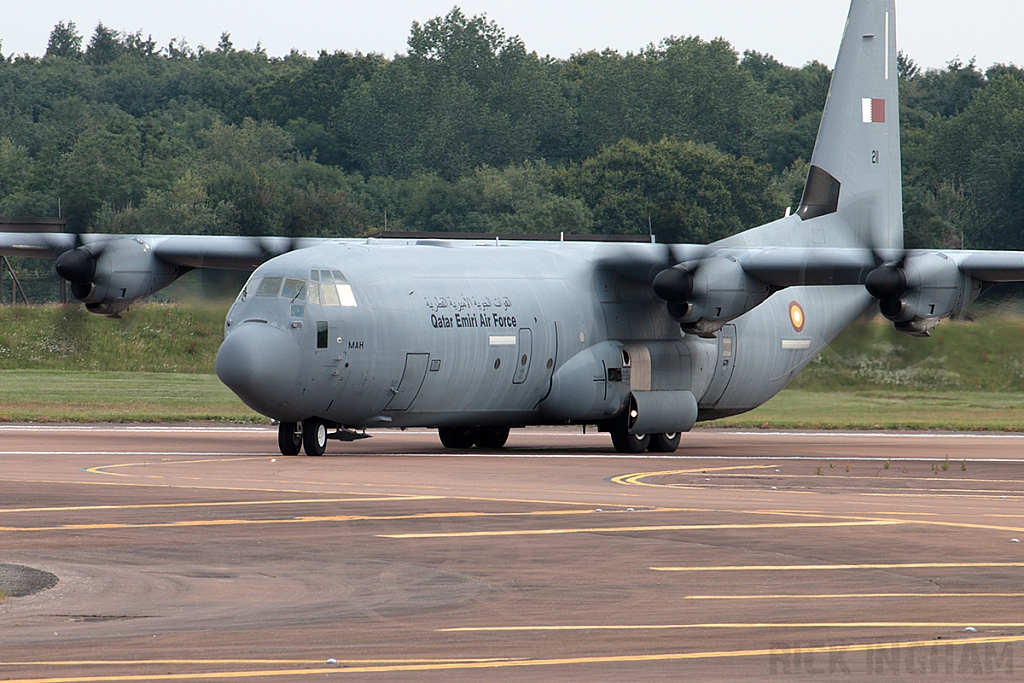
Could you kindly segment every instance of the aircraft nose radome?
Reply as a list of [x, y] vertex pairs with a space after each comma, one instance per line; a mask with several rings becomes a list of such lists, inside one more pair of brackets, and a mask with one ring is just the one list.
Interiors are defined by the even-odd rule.
[[219, 349], [216, 360], [216, 372], [221, 381], [233, 391], [248, 405], [261, 412], [267, 411], [282, 403], [298, 379], [301, 348], [287, 333], [268, 324], [258, 323], [247, 323], [240, 326], [229, 334]]

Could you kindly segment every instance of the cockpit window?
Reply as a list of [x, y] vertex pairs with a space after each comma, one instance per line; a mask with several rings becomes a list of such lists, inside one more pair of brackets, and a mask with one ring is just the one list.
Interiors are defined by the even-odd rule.
[[321, 286], [321, 296], [322, 304], [328, 306], [340, 306], [341, 302], [338, 293], [337, 287], [334, 285], [325, 284]]
[[276, 297], [280, 294], [283, 278], [281, 277], [264, 277], [256, 291], [255, 296], [260, 297]]
[[285, 280], [281, 296], [296, 301], [306, 301], [306, 281], [297, 279], [287, 278]]
[[311, 275], [310, 279], [313, 281], [319, 281], [319, 271], [317, 270], [311, 270]]
[[339, 284], [334, 286], [336, 287], [338, 292], [341, 306], [352, 307], [356, 307], [357, 303], [354, 297], [351, 286], [348, 284]]
[[307, 281], [294, 278], [287, 278], [274, 276], [251, 280], [243, 290], [240, 300], [244, 300], [248, 291], [255, 286], [255, 297], [280, 297], [288, 299], [292, 302], [307, 302], [314, 305], [352, 307], [357, 307], [357, 302], [351, 286], [341, 271], [321, 270], [323, 271], [311, 271], [311, 275], [319, 275], [320, 282], [313, 280]]

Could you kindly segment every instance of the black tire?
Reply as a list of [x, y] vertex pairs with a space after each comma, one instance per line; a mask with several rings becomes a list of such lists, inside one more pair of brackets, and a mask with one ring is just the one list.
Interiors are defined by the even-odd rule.
[[472, 447], [474, 442], [474, 430], [463, 427], [438, 427], [438, 435], [443, 446], [450, 449], [468, 449]]
[[628, 433], [627, 413], [624, 410], [623, 414], [613, 420], [609, 430], [613, 445], [616, 451], [620, 453], [638, 454], [644, 452], [649, 446], [651, 439], [650, 435], [642, 435], [640, 434], [632, 435]]
[[302, 421], [303, 446], [307, 456], [321, 456], [325, 453], [327, 438], [327, 427], [324, 421], [318, 418], [310, 418]]
[[293, 456], [298, 455], [302, 447], [303, 437], [301, 427], [298, 423], [290, 422], [283, 422], [279, 424], [278, 437], [278, 443], [281, 454], [285, 456]]
[[507, 427], [481, 427], [473, 430], [473, 441], [477, 447], [485, 449], [501, 449], [505, 444], [509, 436], [510, 429]]
[[669, 434], [652, 434], [648, 448], [649, 452], [666, 453], [671, 453], [676, 451], [680, 442], [681, 437], [681, 433], [678, 432]]

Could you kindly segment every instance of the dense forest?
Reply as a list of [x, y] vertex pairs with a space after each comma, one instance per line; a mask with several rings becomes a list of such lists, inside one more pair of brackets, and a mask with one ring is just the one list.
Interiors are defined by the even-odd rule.
[[[739, 54], [727, 41], [669, 37], [636, 53], [580, 52], [565, 59], [541, 57], [485, 17], [467, 17], [457, 8], [445, 16], [412, 25], [407, 54], [389, 57], [340, 51], [270, 57], [261, 49], [236, 49], [226, 32], [214, 49], [174, 41], [162, 48], [139, 33], [122, 33], [98, 24], [87, 41], [72, 22], [55, 26], [44, 57], [0, 55], [0, 215], [64, 216], [74, 231], [355, 236], [390, 230], [494, 232], [655, 233], [660, 241], [710, 241], [775, 218], [798, 201], [831, 74], [817, 61], [795, 68], [755, 51]], [[973, 62], [952, 61], [942, 70], [921, 70], [908, 55], [900, 55], [907, 245], [1024, 249], [1024, 69], [998, 64], [983, 71]]]

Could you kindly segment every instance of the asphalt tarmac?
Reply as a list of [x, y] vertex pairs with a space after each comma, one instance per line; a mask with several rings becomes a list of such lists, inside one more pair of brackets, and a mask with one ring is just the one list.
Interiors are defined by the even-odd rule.
[[276, 451], [276, 433], [264, 428], [0, 425], [0, 563], [30, 567], [57, 575], [57, 586], [0, 602], [0, 679], [20, 681], [358, 680], [417, 681], [941, 680], [1012, 679], [1024, 668], [1024, 539], [1024, 435], [973, 435], [693, 431], [674, 455], [615, 455], [607, 435], [552, 429], [516, 430], [502, 452], [446, 452], [431, 431], [382, 432], [355, 443], [330, 442], [324, 458], [282, 457]]

